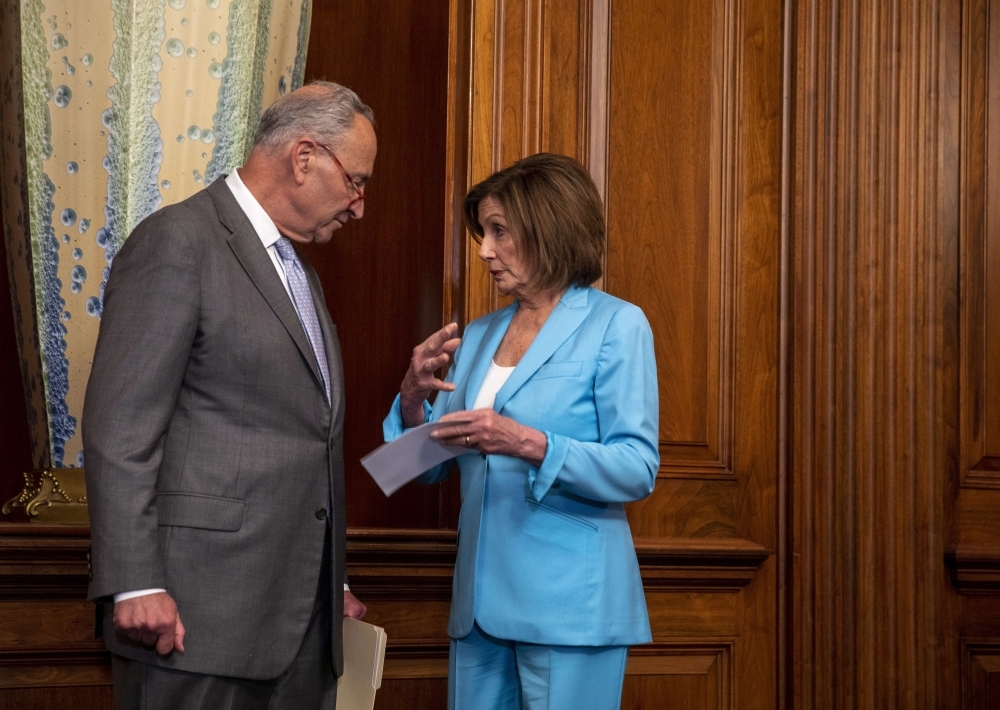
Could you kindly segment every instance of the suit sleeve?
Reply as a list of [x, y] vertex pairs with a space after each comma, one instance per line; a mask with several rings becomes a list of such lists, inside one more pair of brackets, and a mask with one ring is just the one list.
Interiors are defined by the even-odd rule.
[[198, 326], [200, 310], [200, 281], [195, 243], [168, 214], [160, 212], [140, 224], [114, 260], [105, 294], [103, 315], [83, 412], [83, 433], [88, 497], [92, 534], [92, 579], [88, 598], [96, 599], [131, 590], [167, 587], [164, 565], [159, 547], [156, 487], [164, 439], [175, 407]]
[[[400, 394], [394, 400], [389, 413], [383, 423], [384, 442], [390, 442], [401, 436], [406, 430], [403, 424], [400, 400]], [[452, 393], [439, 390], [433, 407], [425, 400], [423, 404], [425, 423], [436, 420], [448, 412], [448, 406]], [[424, 472], [417, 480], [421, 484], [429, 485], [445, 479], [450, 474], [452, 467], [448, 460]], [[454, 355], [454, 361], [446, 376], [444, 381], [450, 383], [454, 382], [455, 372], [462, 347], [460, 344]]]
[[658, 441], [658, 386], [651, 328], [640, 309], [632, 306], [619, 310], [611, 319], [601, 346], [594, 390], [600, 436], [599, 442], [587, 442], [546, 431], [547, 449], [541, 466], [529, 468], [529, 484], [534, 498], [540, 502], [556, 482], [562, 489], [592, 500], [604, 502], [625, 502], [644, 498], [652, 492], [659, 464]]

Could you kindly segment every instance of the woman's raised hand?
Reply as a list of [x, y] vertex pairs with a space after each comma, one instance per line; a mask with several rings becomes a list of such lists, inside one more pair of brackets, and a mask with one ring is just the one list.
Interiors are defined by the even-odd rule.
[[435, 391], [454, 391], [454, 384], [445, 382], [436, 376], [437, 371], [448, 366], [461, 341], [456, 335], [458, 328], [457, 323], [450, 323], [433, 334], [422, 343], [414, 348], [409, 367], [400, 387], [400, 400], [404, 426], [409, 428], [424, 423], [423, 402]]

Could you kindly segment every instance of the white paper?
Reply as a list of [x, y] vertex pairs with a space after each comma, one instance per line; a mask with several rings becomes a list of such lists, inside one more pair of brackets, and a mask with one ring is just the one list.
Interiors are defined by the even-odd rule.
[[361, 463], [385, 494], [389, 496], [401, 487], [434, 466], [462, 454], [474, 451], [472, 448], [444, 446], [436, 440], [430, 437], [430, 433], [441, 428], [464, 423], [460, 421], [427, 423], [406, 431], [403, 435], [391, 442], [384, 444], [361, 459]]

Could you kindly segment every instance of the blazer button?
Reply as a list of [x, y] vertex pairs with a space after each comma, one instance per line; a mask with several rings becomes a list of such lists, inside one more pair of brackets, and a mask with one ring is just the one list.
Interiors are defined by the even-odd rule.
[[320, 508], [316, 510], [315, 515], [318, 520], [325, 520], [327, 516], [327, 512], [324, 508]]

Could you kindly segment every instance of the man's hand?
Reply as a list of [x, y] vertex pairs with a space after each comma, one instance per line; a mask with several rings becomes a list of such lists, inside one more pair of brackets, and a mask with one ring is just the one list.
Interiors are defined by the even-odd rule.
[[118, 602], [114, 606], [113, 618], [115, 629], [126, 634], [131, 640], [140, 642], [146, 646], [155, 646], [158, 653], [165, 656], [173, 650], [183, 653], [185, 630], [174, 601], [165, 591], [137, 597]]
[[349, 590], [344, 590], [344, 616], [359, 620], [363, 618], [367, 611], [366, 606], [359, 601]]
[[414, 348], [409, 368], [403, 380], [400, 390], [400, 400], [404, 426], [409, 427], [418, 426], [424, 422], [423, 402], [435, 391], [454, 391], [455, 387], [454, 383], [447, 383], [436, 377], [436, 371], [449, 365], [454, 354], [461, 342], [460, 338], [455, 337], [458, 329], [457, 323], [450, 323], [433, 334], [422, 343]]

